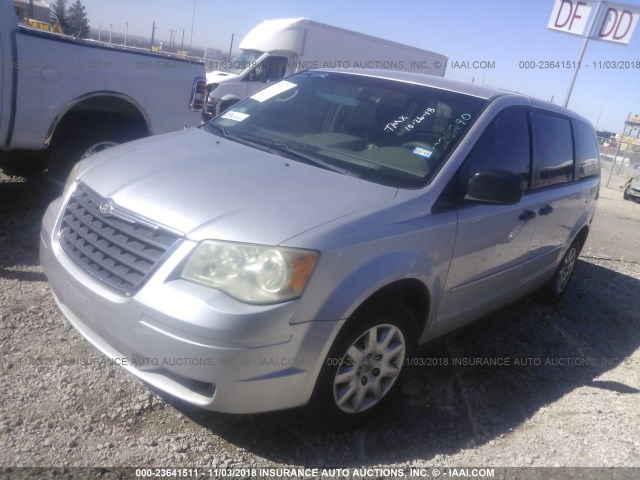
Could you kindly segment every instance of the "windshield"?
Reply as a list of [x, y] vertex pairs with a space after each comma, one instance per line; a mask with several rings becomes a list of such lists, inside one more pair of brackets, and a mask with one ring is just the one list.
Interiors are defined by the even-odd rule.
[[430, 181], [487, 102], [482, 99], [453, 92], [390, 80], [341, 73], [312, 71], [298, 74], [270, 86], [249, 98], [235, 105], [228, 111], [210, 122], [209, 128], [211, 132], [338, 173], [356, 176], [366, 180], [400, 188], [415, 188], [425, 185]]
[[248, 67], [253, 66], [263, 53], [263, 52], [247, 50], [234, 57], [233, 59], [221, 63], [219, 67], [221, 71], [237, 74], [239, 74]]

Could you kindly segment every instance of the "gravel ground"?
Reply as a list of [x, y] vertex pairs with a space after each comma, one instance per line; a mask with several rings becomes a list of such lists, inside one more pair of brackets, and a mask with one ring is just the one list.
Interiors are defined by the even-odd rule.
[[[55, 196], [56, 187], [43, 177], [25, 181], [0, 175], [0, 392], [0, 466], [116, 466], [197, 467], [297, 466], [331, 468], [370, 466], [480, 467], [519, 466], [640, 466], [640, 210], [640, 205], [622, 200], [621, 177], [614, 176], [611, 188], [602, 188], [596, 220], [567, 296], [557, 306], [542, 306], [526, 299], [425, 350], [411, 367], [398, 402], [362, 428], [344, 433], [322, 432], [296, 411], [256, 415], [231, 416], [199, 411], [153, 391], [119, 367], [113, 366], [66, 323], [53, 302], [37, 256], [40, 220], [47, 203]], [[504, 365], [483, 365], [474, 359], [491, 360]]]

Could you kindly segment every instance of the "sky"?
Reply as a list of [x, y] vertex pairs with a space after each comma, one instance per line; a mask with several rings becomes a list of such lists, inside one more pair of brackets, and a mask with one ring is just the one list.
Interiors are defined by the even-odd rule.
[[[547, 29], [555, 0], [285, 0], [83, 0], [92, 28], [112, 26], [114, 32], [124, 32], [126, 21], [129, 25], [129, 34], [150, 36], [152, 21], [156, 22], [156, 39], [169, 43], [170, 29], [177, 30], [176, 41], [180, 42], [181, 28], [185, 29], [185, 45], [193, 44], [228, 51], [234, 33], [234, 52], [242, 38], [255, 26], [266, 19], [302, 17], [447, 55], [450, 59], [445, 77], [468, 82], [475, 82], [522, 93], [559, 104], [564, 103], [573, 73], [572, 68], [525, 68], [524, 62], [537, 67], [539, 62], [563, 62], [568, 65], [578, 60], [583, 38]], [[587, 118], [600, 130], [621, 132], [628, 114], [640, 114], [640, 24], [627, 46], [602, 41], [589, 41], [568, 107]], [[494, 62], [494, 69], [466, 68], [462, 62], [469, 62], [471, 68], [474, 61]], [[624, 0], [623, 3], [640, 7], [640, 0]]]

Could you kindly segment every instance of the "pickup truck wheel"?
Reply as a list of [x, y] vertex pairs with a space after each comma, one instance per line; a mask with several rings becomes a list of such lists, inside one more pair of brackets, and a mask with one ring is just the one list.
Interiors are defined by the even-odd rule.
[[400, 388], [406, 358], [412, 352], [414, 344], [413, 325], [413, 314], [401, 304], [377, 304], [349, 320], [334, 342], [322, 368], [309, 408], [316, 419], [333, 429], [349, 428], [371, 417], [393, 398]]
[[104, 123], [98, 124], [91, 122], [86, 124], [75, 123], [65, 129], [53, 143], [49, 160], [49, 173], [56, 180], [64, 181], [74, 165], [81, 160], [91, 155], [128, 141], [145, 136], [141, 129], [126, 123]]
[[539, 290], [535, 293], [534, 298], [538, 301], [542, 303], [552, 304], [558, 302], [564, 294], [571, 279], [583, 242], [579, 237], [572, 242], [565, 254], [552, 278]]

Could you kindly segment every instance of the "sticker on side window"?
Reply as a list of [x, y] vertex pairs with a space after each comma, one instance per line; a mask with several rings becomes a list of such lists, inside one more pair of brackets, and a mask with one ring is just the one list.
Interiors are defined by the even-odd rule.
[[430, 158], [433, 152], [430, 150], [420, 147], [415, 147], [412, 153], [426, 158]]
[[250, 116], [250, 115], [243, 113], [235, 111], [229, 111], [225, 113], [224, 113], [221, 118], [235, 121], [240, 122], [244, 120]]
[[264, 89], [250, 97], [251, 98], [259, 102], [263, 102], [277, 95], [293, 88], [297, 86], [296, 84], [284, 80], [279, 82]]

